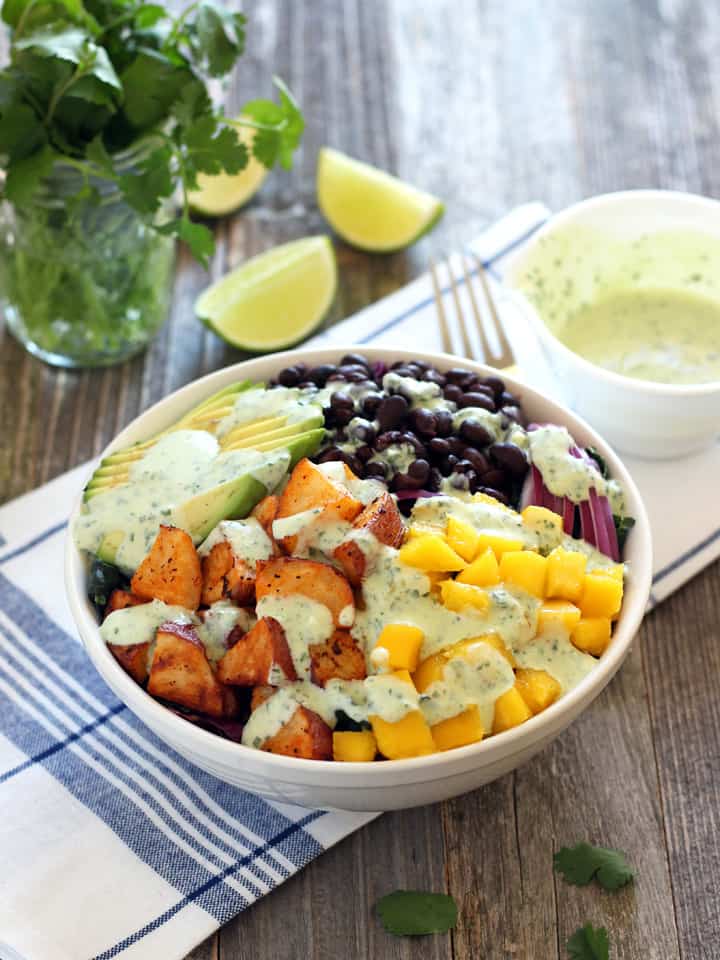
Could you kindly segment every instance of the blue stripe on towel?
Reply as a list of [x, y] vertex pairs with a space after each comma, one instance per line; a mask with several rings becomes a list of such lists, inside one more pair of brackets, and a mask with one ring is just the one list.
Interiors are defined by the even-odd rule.
[[[0, 565], [5, 563], [31, 550], [67, 527], [68, 522], [67, 520], [54, 525], [24, 544], [12, 550], [6, 554], [0, 557]], [[4, 546], [5, 542], [0, 536], [0, 546]]]

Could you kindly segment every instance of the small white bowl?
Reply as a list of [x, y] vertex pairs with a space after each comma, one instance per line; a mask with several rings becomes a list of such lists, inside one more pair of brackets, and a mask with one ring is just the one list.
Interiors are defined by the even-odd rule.
[[[294, 759], [250, 749], [194, 726], [155, 701], [122, 670], [100, 636], [96, 615], [86, 595], [87, 560], [74, 545], [71, 533], [67, 536], [65, 578], [70, 607], [90, 659], [116, 695], [162, 739], [183, 756], [224, 781], [274, 800], [312, 807], [362, 811], [382, 811], [432, 803], [470, 791], [505, 774], [533, 756], [570, 724], [606, 686], [626, 657], [645, 610], [651, 581], [651, 541], [648, 519], [635, 484], [617, 456], [589, 426], [561, 406], [511, 378], [504, 377], [510, 389], [522, 396], [525, 410], [533, 420], [564, 424], [583, 446], [593, 445], [605, 457], [611, 472], [625, 490], [629, 513], [637, 519], [624, 552], [630, 571], [622, 610], [611, 643], [596, 667], [576, 688], [540, 715], [516, 728], [467, 747], [419, 758], [362, 764]], [[359, 347], [336, 347], [319, 350], [297, 351], [255, 359], [215, 372], [171, 394], [136, 419], [108, 446], [103, 455], [159, 432], [207, 396], [238, 379], [267, 380], [283, 367], [302, 359], [310, 365], [335, 361]], [[422, 359], [443, 369], [458, 365], [458, 357], [389, 349], [361, 348], [370, 359], [387, 361]], [[461, 364], [484, 375], [498, 372], [464, 359]], [[71, 516], [70, 531], [83, 501], [80, 493]]]
[[[701, 245], [705, 236], [717, 262], [720, 245], [720, 201], [672, 191], [636, 190], [597, 196], [572, 206], [552, 217], [511, 263], [505, 277], [537, 337], [541, 349], [558, 382], [564, 400], [621, 451], [636, 456], [661, 459], [681, 457], [708, 447], [720, 434], [720, 382], [695, 385], [666, 384], [627, 377], [595, 365], [565, 346], [547, 325], [537, 293], [530, 293], [532, 272], [546, 274], [551, 285], [552, 309], [561, 312], [560, 283], [573, 283], [581, 299], [592, 300], [596, 277], [619, 262], [609, 260], [603, 238], [627, 248], [638, 238], [662, 234], [693, 235]], [[655, 262], [645, 263], [645, 275], [656, 276], [658, 286], [685, 289], [685, 278], [702, 266], [711, 293], [720, 299], [720, 274], [699, 262], [698, 251], [678, 245], [677, 255], [669, 255], [667, 247]], [[570, 249], [568, 228], [590, 231], [574, 249]]]

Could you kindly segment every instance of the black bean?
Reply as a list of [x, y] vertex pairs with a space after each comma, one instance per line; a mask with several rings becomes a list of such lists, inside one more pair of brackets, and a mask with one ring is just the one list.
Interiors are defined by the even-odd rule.
[[416, 500], [411, 498], [406, 498], [399, 501], [397, 505], [400, 512], [404, 517], [409, 518], [412, 512]]
[[480, 474], [485, 473], [490, 467], [488, 460], [482, 453], [471, 447], [465, 447], [462, 452], [462, 457], [471, 463], [474, 469]]
[[468, 392], [479, 393], [484, 395], [493, 402], [493, 408], [495, 401], [495, 395], [492, 389], [475, 379], [468, 387]]
[[405, 377], [414, 378], [413, 370], [406, 364], [402, 364], [398, 366], [393, 366], [392, 372], [400, 376]]
[[485, 385], [491, 389], [496, 397], [499, 397], [505, 390], [505, 385], [502, 379], [494, 376], [488, 376], [490, 377], [485, 377], [483, 381]]
[[439, 466], [440, 471], [445, 477], [452, 473], [459, 458], [452, 454], [451, 454], [442, 460]]
[[453, 418], [451, 412], [444, 410], [435, 410], [437, 436], [446, 437], [452, 433], [453, 429]]
[[384, 398], [380, 394], [372, 393], [365, 397], [362, 403], [362, 412], [364, 416], [370, 419], [374, 418], [378, 408]]
[[466, 443], [457, 436], [453, 436], [448, 438], [447, 437], [451, 453], [460, 458], [465, 447]]
[[366, 477], [372, 477], [378, 479], [385, 480], [389, 471], [387, 466], [384, 462], [378, 461], [372, 461], [365, 464], [365, 471]]
[[434, 438], [429, 441], [428, 446], [429, 451], [437, 458], [442, 458], [446, 456], [451, 452], [450, 445], [446, 439], [438, 438]]
[[376, 443], [376, 449], [379, 451], [383, 451], [392, 445], [399, 444], [404, 442], [404, 435], [401, 431], [395, 430], [382, 432], [377, 438]]
[[471, 392], [467, 392], [462, 395], [457, 402], [460, 408], [474, 407], [484, 409], [494, 413], [495, 407], [494, 400], [490, 399], [485, 393]]
[[424, 459], [418, 458], [409, 465], [407, 472], [409, 476], [423, 484], [428, 477], [430, 469], [429, 463]]
[[345, 380], [350, 383], [361, 383], [367, 381], [367, 371], [359, 369], [343, 374]]
[[377, 434], [374, 426], [370, 423], [365, 423], [361, 422], [353, 425], [350, 431], [353, 439], [357, 439], [366, 444], [371, 444], [375, 441]]
[[430, 438], [436, 435], [437, 428], [436, 418], [432, 411], [424, 408], [420, 408], [411, 412], [409, 419], [415, 431], [421, 436]]
[[368, 376], [368, 369], [366, 366], [358, 364], [346, 364], [342, 363], [338, 369], [340, 373], [346, 376], [353, 375], [359, 373], [361, 374], [365, 380]]
[[473, 470], [473, 466], [471, 462], [466, 459], [459, 459], [456, 464], [454, 469], [456, 473], [467, 473]]
[[498, 400], [499, 406], [509, 406], [518, 405], [518, 399], [511, 392], [503, 391]]
[[502, 492], [496, 489], [485, 486], [479, 486], [478, 492], [491, 497], [506, 505], [509, 503], [508, 497]]
[[369, 369], [370, 365], [369, 360], [363, 355], [355, 353], [351, 353], [343, 356], [341, 360], [341, 365], [351, 365], [360, 366]]
[[470, 486], [470, 478], [463, 474], [454, 473], [450, 478], [450, 483], [453, 488], [461, 490], [469, 490]]
[[520, 407], [515, 405], [501, 407], [501, 412], [509, 420], [517, 423], [522, 426], [526, 426], [528, 421], [524, 413]]
[[460, 386], [464, 387], [475, 378], [475, 375], [469, 370], [462, 368], [452, 368], [444, 373], [448, 383], [456, 384]]
[[395, 371], [401, 368], [406, 366], [407, 362], [408, 361], [400, 360], [391, 364], [389, 368], [390, 370]]
[[448, 383], [445, 387], [443, 392], [446, 399], [454, 403], [457, 403], [463, 395], [463, 389], [456, 384]]
[[300, 389], [304, 389], [315, 388], [316, 384], [312, 381], [306, 380], [299, 383], [298, 386]]
[[355, 453], [356, 457], [363, 463], [367, 463], [374, 454], [373, 448], [367, 444], [363, 444], [356, 448]]
[[333, 408], [333, 414], [335, 422], [340, 426], [345, 426], [352, 420], [355, 415], [354, 408], [344, 407]]
[[324, 451], [316, 458], [319, 463], [342, 460], [344, 459], [344, 452], [337, 447], [333, 446]]
[[442, 387], [446, 384], [446, 376], [433, 368], [423, 370], [422, 380], [435, 383]]
[[431, 369], [430, 364], [425, 361], [417, 359], [412, 361], [412, 366], [416, 367], [422, 372]]
[[425, 485], [427, 489], [434, 492], [439, 490], [441, 486], [443, 478], [441, 471], [436, 467], [432, 467]]
[[516, 445], [510, 442], [502, 442], [500, 443], [494, 443], [489, 449], [489, 453], [493, 461], [513, 476], [519, 479], [525, 476], [528, 469], [528, 463], [524, 452]]
[[394, 491], [398, 491], [406, 489], [420, 489], [422, 485], [422, 481], [413, 477], [408, 473], [401, 472], [396, 474], [391, 483], [391, 489]]
[[364, 479], [365, 473], [363, 462], [358, 457], [348, 453], [345, 453], [343, 457], [344, 461], [357, 476]]
[[278, 375], [277, 379], [280, 384], [286, 387], [295, 387], [300, 381], [301, 374], [296, 367], [291, 366], [283, 369]]
[[390, 430], [400, 425], [409, 409], [408, 401], [400, 395], [393, 395], [382, 400], [377, 410], [376, 415], [381, 430], [385, 431]]
[[469, 417], [462, 422], [459, 430], [460, 436], [466, 443], [477, 448], [491, 443], [493, 439], [492, 434], [477, 420], [471, 417]]
[[341, 391], [337, 391], [332, 394], [330, 401], [331, 407], [336, 410], [340, 408], [350, 408], [354, 410], [354, 400], [350, 395]]
[[324, 386], [331, 375], [337, 372], [336, 366], [332, 364], [321, 364], [310, 369], [307, 374], [307, 378], [320, 387]]
[[411, 431], [407, 431], [403, 433], [403, 442], [411, 445], [414, 449], [417, 456], [423, 458], [427, 458], [427, 449], [420, 439]]
[[508, 476], [503, 470], [497, 469], [491, 469], [482, 474], [482, 481], [483, 485], [498, 489], [505, 489], [508, 485]]

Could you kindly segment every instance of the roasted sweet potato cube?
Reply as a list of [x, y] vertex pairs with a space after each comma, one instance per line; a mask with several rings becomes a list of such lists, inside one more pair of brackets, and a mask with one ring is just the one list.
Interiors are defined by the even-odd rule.
[[277, 692], [278, 687], [268, 684], [262, 684], [253, 688], [250, 704], [250, 708], [251, 712], [255, 710]]
[[[295, 467], [279, 500], [276, 519], [280, 519], [319, 507], [324, 507], [323, 519], [353, 521], [363, 509], [362, 503], [351, 495], [345, 487], [326, 476], [316, 465], [307, 459], [302, 459]], [[297, 536], [286, 536], [279, 541], [288, 553], [293, 553], [297, 540]]]
[[266, 740], [261, 749], [268, 752], [307, 759], [324, 760], [332, 759], [332, 731], [319, 715], [300, 705], [289, 719], [275, 735]]
[[147, 690], [151, 695], [165, 699], [195, 711], [216, 717], [233, 717], [237, 712], [237, 700], [234, 691], [222, 685], [214, 673], [195, 629], [192, 625], [167, 622], [158, 628]]
[[264, 562], [258, 562], [257, 568], [256, 592], [258, 603], [265, 596], [284, 596], [300, 594], [327, 606], [332, 615], [336, 627], [351, 627], [354, 617], [354, 600], [352, 590], [346, 579], [332, 567], [320, 562], [288, 557], [280, 557]]
[[218, 601], [229, 598], [239, 605], [253, 605], [255, 597], [255, 574], [245, 561], [236, 557], [233, 553], [231, 545], [228, 541], [220, 541], [214, 545], [208, 554], [202, 558], [202, 585], [201, 602], [209, 606]]
[[107, 645], [110, 651], [126, 672], [139, 684], [144, 684], [148, 676], [148, 653], [151, 645], [148, 641], [142, 643], [122, 645], [108, 643]]
[[136, 596], [129, 591], [118, 589], [114, 589], [110, 596], [104, 612], [105, 617], [109, 616], [112, 612], [129, 607], [142, 604], [147, 602], [146, 600]]
[[271, 617], [265, 617], [260, 619], [250, 631], [233, 643], [235, 630], [230, 634], [229, 643], [233, 644], [218, 664], [218, 677], [221, 682], [232, 685], [253, 687], [269, 683], [272, 666], [277, 665], [287, 680], [296, 680], [297, 676], [283, 628], [278, 621]]
[[200, 604], [202, 581], [200, 560], [190, 535], [179, 528], [162, 525], [151, 550], [139, 566], [131, 581], [131, 591], [137, 596], [146, 600], [156, 599], [171, 605], [179, 605], [194, 611]]
[[279, 506], [279, 497], [275, 495], [268, 495], [258, 502], [251, 512], [251, 516], [258, 520], [268, 536], [272, 539], [272, 524], [277, 514]]
[[[392, 496], [388, 493], [384, 493], [362, 510], [353, 523], [355, 529], [368, 531], [381, 543], [394, 547], [399, 547], [404, 537], [405, 527], [402, 517]], [[332, 554], [342, 568], [349, 581], [355, 586], [359, 585], [364, 577], [366, 566], [365, 555], [359, 545], [353, 540], [348, 540], [338, 546]]]
[[366, 663], [364, 654], [347, 630], [336, 630], [330, 639], [323, 643], [309, 645], [309, 652], [311, 659], [311, 680], [320, 686], [324, 687], [328, 680], [335, 678], [345, 680], [360, 680], [366, 678]]

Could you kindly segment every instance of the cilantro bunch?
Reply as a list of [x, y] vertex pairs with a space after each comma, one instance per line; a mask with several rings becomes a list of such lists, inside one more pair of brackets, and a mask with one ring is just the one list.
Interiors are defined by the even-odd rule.
[[[162, 233], [180, 236], [204, 264], [213, 251], [212, 233], [189, 219], [187, 194], [197, 187], [197, 174], [238, 173], [249, 161], [248, 150], [237, 135], [239, 125], [255, 129], [251, 152], [263, 165], [289, 167], [303, 131], [303, 118], [289, 90], [276, 78], [278, 101], [252, 100], [244, 105], [240, 122], [227, 117], [211, 103], [207, 80], [228, 75], [244, 50], [246, 17], [213, 0], [198, 0], [173, 15], [164, 4], [129, 0], [3, 0], [1, 17], [11, 29], [10, 64], [0, 72], [0, 165], [7, 171], [2, 196], [18, 206], [27, 204], [58, 161], [78, 170], [78, 193], [66, 201], [100, 202], [97, 179], [115, 182], [130, 207]], [[131, 173], [119, 164], [117, 156], [140, 142], [148, 144]], [[177, 191], [182, 197], [182, 209], [178, 217], [162, 222], [161, 207]]]

